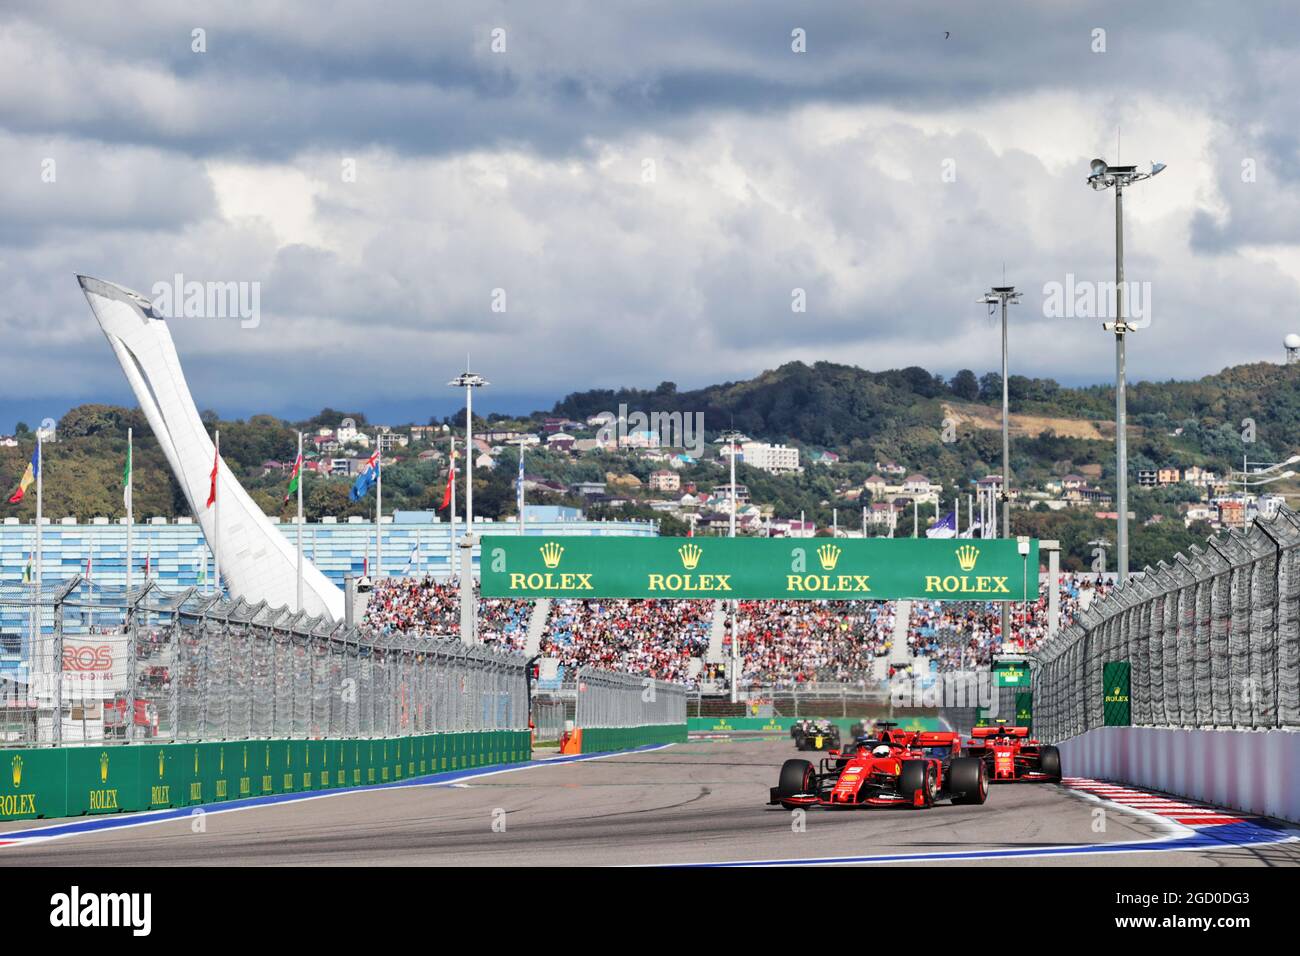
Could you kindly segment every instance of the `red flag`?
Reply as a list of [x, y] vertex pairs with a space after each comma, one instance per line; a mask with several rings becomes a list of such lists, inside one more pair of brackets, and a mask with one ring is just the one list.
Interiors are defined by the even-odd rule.
[[219, 466], [219, 452], [214, 450], [214, 461], [210, 477], [210, 491], [206, 506], [210, 508], [215, 502], [217, 495], [217, 482]]
[[452, 499], [452, 485], [455, 473], [455, 455], [453, 454], [446, 484], [443, 501], [439, 506], [438, 510], [446, 509], [450, 504]]

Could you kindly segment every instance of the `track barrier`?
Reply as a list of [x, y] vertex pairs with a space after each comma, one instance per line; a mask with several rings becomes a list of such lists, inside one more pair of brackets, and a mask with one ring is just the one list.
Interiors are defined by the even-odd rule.
[[199, 806], [237, 799], [384, 784], [440, 772], [526, 762], [532, 758], [528, 730], [502, 730], [343, 740], [245, 740], [193, 743], [141, 744], [95, 747], [33, 748], [0, 750], [0, 820], [43, 818]]
[[1258, 814], [1300, 823], [1300, 733], [1131, 727], [1101, 727], [1058, 743], [1066, 774], [1123, 782], [1253, 814]]

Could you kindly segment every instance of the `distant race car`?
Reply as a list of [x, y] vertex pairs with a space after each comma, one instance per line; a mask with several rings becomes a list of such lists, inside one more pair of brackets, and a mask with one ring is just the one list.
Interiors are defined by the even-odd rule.
[[988, 771], [983, 759], [961, 756], [961, 736], [953, 732], [900, 731], [881, 722], [878, 737], [859, 739], [843, 750], [834, 750], [816, 766], [804, 759], [789, 759], [783, 764], [777, 786], [769, 789], [769, 803], [790, 810], [815, 807], [841, 809], [889, 806], [928, 808], [945, 799], [954, 804], [983, 804], [988, 797]]
[[1029, 728], [999, 725], [994, 727], [976, 727], [972, 732], [972, 738], [964, 750], [967, 756], [980, 758], [986, 765], [990, 778], [995, 782], [1059, 782], [1062, 778], [1062, 768], [1059, 750], [1055, 746], [1045, 745], [1030, 737]]
[[791, 735], [795, 742], [796, 750], [830, 750], [838, 748], [841, 742], [841, 734], [839, 726], [827, 720], [803, 720], [795, 723], [791, 728]]

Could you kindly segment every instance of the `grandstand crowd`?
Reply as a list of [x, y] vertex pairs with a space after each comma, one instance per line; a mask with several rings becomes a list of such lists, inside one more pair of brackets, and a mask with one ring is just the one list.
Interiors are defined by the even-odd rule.
[[[1047, 596], [1027, 606], [1012, 601], [1011, 640], [1003, 642], [998, 602], [912, 602], [907, 631], [908, 655], [892, 655], [898, 602], [749, 600], [738, 602], [735, 627], [740, 643], [743, 683], [785, 687], [814, 683], [863, 684], [894, 676], [896, 667], [910, 667], [918, 655], [939, 671], [986, 666], [998, 652], [1032, 652], [1047, 634]], [[566, 672], [585, 666], [643, 674], [692, 686], [722, 683], [726, 665], [704, 664], [716, 616], [722, 629], [721, 659], [729, 660], [732, 623], [714, 601], [590, 600], [552, 600], [536, 652], [556, 659]], [[455, 637], [459, 632], [460, 605], [459, 582], [424, 577], [379, 580], [370, 595], [362, 626], [377, 633], [404, 632], [420, 636]], [[478, 599], [478, 628], [482, 641], [514, 651], [525, 651], [534, 602], [511, 599]], [[1104, 597], [1112, 585], [1099, 576], [1064, 574], [1061, 579], [1059, 627], [1069, 627], [1089, 601]], [[909, 664], [888, 663], [905, 657]]]

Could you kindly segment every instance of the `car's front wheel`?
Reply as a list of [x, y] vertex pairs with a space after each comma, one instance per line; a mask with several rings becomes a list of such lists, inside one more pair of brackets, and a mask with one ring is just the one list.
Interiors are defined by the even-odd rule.
[[806, 760], [793, 758], [785, 761], [781, 769], [778, 784], [778, 796], [786, 797], [801, 793], [815, 793], [816, 779], [815, 771], [812, 763]]
[[1058, 748], [1051, 746], [1043, 746], [1040, 750], [1040, 771], [1052, 778], [1054, 782], [1059, 782], [1062, 777], [1061, 757]]
[[949, 768], [949, 779], [948, 790], [952, 795], [951, 800], [952, 804], [968, 804], [981, 805], [986, 801], [988, 792], [988, 780], [987, 769], [983, 760], [979, 758], [970, 757], [954, 759]]
[[[933, 805], [936, 786], [936, 778], [932, 764], [925, 760], [906, 760], [902, 762], [899, 780], [899, 792], [911, 806], [928, 807]], [[921, 793], [921, 801], [917, 801], [917, 793]]]

